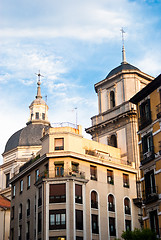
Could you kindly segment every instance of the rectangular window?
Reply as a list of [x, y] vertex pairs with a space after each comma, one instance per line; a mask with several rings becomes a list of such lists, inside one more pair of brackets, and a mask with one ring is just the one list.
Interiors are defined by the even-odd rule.
[[72, 173], [78, 173], [79, 171], [79, 163], [73, 162], [72, 163]]
[[12, 187], [12, 198], [14, 198], [16, 193], [16, 188], [14, 184]]
[[20, 193], [24, 192], [23, 191], [23, 180], [21, 180], [20, 183]]
[[145, 194], [144, 199], [146, 196], [146, 202], [151, 202], [149, 201], [157, 200], [158, 198], [157, 189], [155, 183], [155, 179], [154, 170], [148, 172], [144, 175], [145, 183]]
[[129, 175], [127, 174], [123, 174], [123, 187], [129, 188]]
[[42, 204], [42, 187], [39, 187], [38, 190], [38, 206], [39, 208]]
[[27, 178], [27, 189], [29, 189], [31, 185], [31, 175], [28, 175]]
[[38, 168], [35, 172], [35, 181], [38, 181], [39, 177], [39, 170]]
[[64, 173], [64, 162], [57, 162], [53, 163], [55, 164], [55, 177], [63, 177]]
[[39, 119], [39, 112], [36, 112], [36, 119]]
[[39, 234], [42, 230], [42, 212], [39, 212], [38, 215], [38, 232]]
[[91, 180], [97, 180], [97, 167], [95, 166], [90, 165], [90, 172]]
[[14, 206], [12, 206], [11, 211], [11, 220], [15, 219], [14, 218]]
[[131, 220], [125, 220], [125, 227], [126, 231], [131, 231]]
[[110, 236], [116, 236], [115, 222], [115, 218], [111, 217], [109, 217], [109, 224]]
[[78, 203], [82, 204], [82, 185], [76, 184], [75, 185], [75, 202]]
[[50, 184], [49, 202], [52, 203], [66, 202], [66, 185], [65, 183], [63, 184]]
[[42, 119], [45, 120], [45, 113], [42, 113]]
[[76, 229], [81, 230], [83, 230], [83, 211], [79, 210], [76, 210]]
[[114, 184], [114, 180], [113, 171], [108, 169], [107, 170], [107, 183], [114, 185], [112, 184]]
[[60, 209], [62, 210], [50, 210], [49, 213], [49, 230], [62, 229], [66, 229], [66, 210], [64, 209]]
[[6, 188], [9, 187], [10, 174], [11, 173], [7, 173], [6, 176]]
[[159, 236], [159, 226], [158, 215], [157, 210], [153, 210], [155, 211], [152, 211], [149, 213], [150, 217], [150, 226], [151, 230], [155, 231], [156, 235]]
[[18, 233], [19, 239], [20, 240], [22, 240], [22, 225], [19, 225]]
[[30, 222], [28, 220], [27, 225], [27, 229], [26, 236], [26, 240], [30, 240]]
[[11, 228], [11, 240], [14, 240], [14, 228]]
[[99, 233], [98, 222], [98, 215], [92, 214], [92, 233], [98, 234]]
[[55, 138], [55, 145], [54, 143], [55, 147], [55, 150], [64, 150], [64, 138]]
[[150, 103], [150, 99], [148, 99], [139, 106], [140, 110], [139, 126], [139, 130], [141, 130], [147, 126], [147, 125], [151, 123], [151, 118]]
[[83, 240], [83, 237], [77, 236], [76, 235], [76, 240]]

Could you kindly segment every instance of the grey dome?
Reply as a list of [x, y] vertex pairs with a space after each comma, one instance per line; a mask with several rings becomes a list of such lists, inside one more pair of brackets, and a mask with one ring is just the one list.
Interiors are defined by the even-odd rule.
[[124, 70], [136, 70], [140, 71], [138, 68], [128, 63], [122, 63], [122, 64], [110, 71], [106, 78], [108, 78], [118, 73], [123, 71]]
[[45, 126], [44, 124], [30, 124], [25, 127], [21, 129], [12, 135], [9, 139], [6, 144], [4, 153], [5, 153], [19, 146], [36, 146], [41, 145], [41, 141], [40, 138], [42, 137], [42, 133], [43, 129]]

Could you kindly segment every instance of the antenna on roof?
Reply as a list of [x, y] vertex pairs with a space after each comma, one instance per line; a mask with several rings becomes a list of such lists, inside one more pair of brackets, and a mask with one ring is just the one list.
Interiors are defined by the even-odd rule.
[[125, 30], [124, 32], [123, 26], [120, 30], [122, 34], [122, 64], [125, 63], [126, 63], [126, 57], [124, 43], [124, 36]]

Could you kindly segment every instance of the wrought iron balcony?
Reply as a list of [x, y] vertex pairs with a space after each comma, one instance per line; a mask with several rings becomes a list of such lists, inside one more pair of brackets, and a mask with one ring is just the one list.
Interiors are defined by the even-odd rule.
[[149, 112], [138, 119], [139, 129], [140, 130], [141, 130], [150, 124], [151, 124], [152, 121], [151, 116], [151, 111], [149, 111]]
[[161, 118], [161, 103], [157, 105], [156, 106], [157, 117], [158, 119]]
[[141, 158], [141, 165], [143, 165], [149, 162], [155, 158], [154, 147], [155, 146], [151, 146], [148, 150], [148, 151], [143, 153], [142, 151], [140, 155], [142, 156], [140, 156]]
[[147, 189], [142, 192], [143, 199], [143, 203], [146, 204], [157, 201], [158, 199], [158, 188], [159, 187], [155, 186], [153, 187], [145, 188]]

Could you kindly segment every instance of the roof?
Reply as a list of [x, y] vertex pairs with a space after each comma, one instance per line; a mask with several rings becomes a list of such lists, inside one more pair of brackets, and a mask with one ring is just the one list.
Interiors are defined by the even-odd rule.
[[10, 200], [5, 197], [2, 195], [0, 195], [0, 207], [5, 208], [10, 208], [11, 204]]
[[118, 73], [123, 71], [124, 70], [136, 70], [140, 71], [138, 68], [126, 62], [123, 62], [122, 64], [110, 71], [106, 78], [108, 78]]
[[19, 146], [36, 146], [41, 145], [41, 141], [40, 138], [42, 137], [42, 133], [43, 129], [45, 126], [44, 124], [34, 124], [30, 123], [25, 127], [14, 133], [9, 139], [6, 144], [4, 153], [5, 153]]
[[156, 89], [160, 86], [161, 86], [161, 74], [151, 82], [140, 91], [132, 97], [129, 101], [135, 104], [136, 104], [140, 101], [146, 97]]

